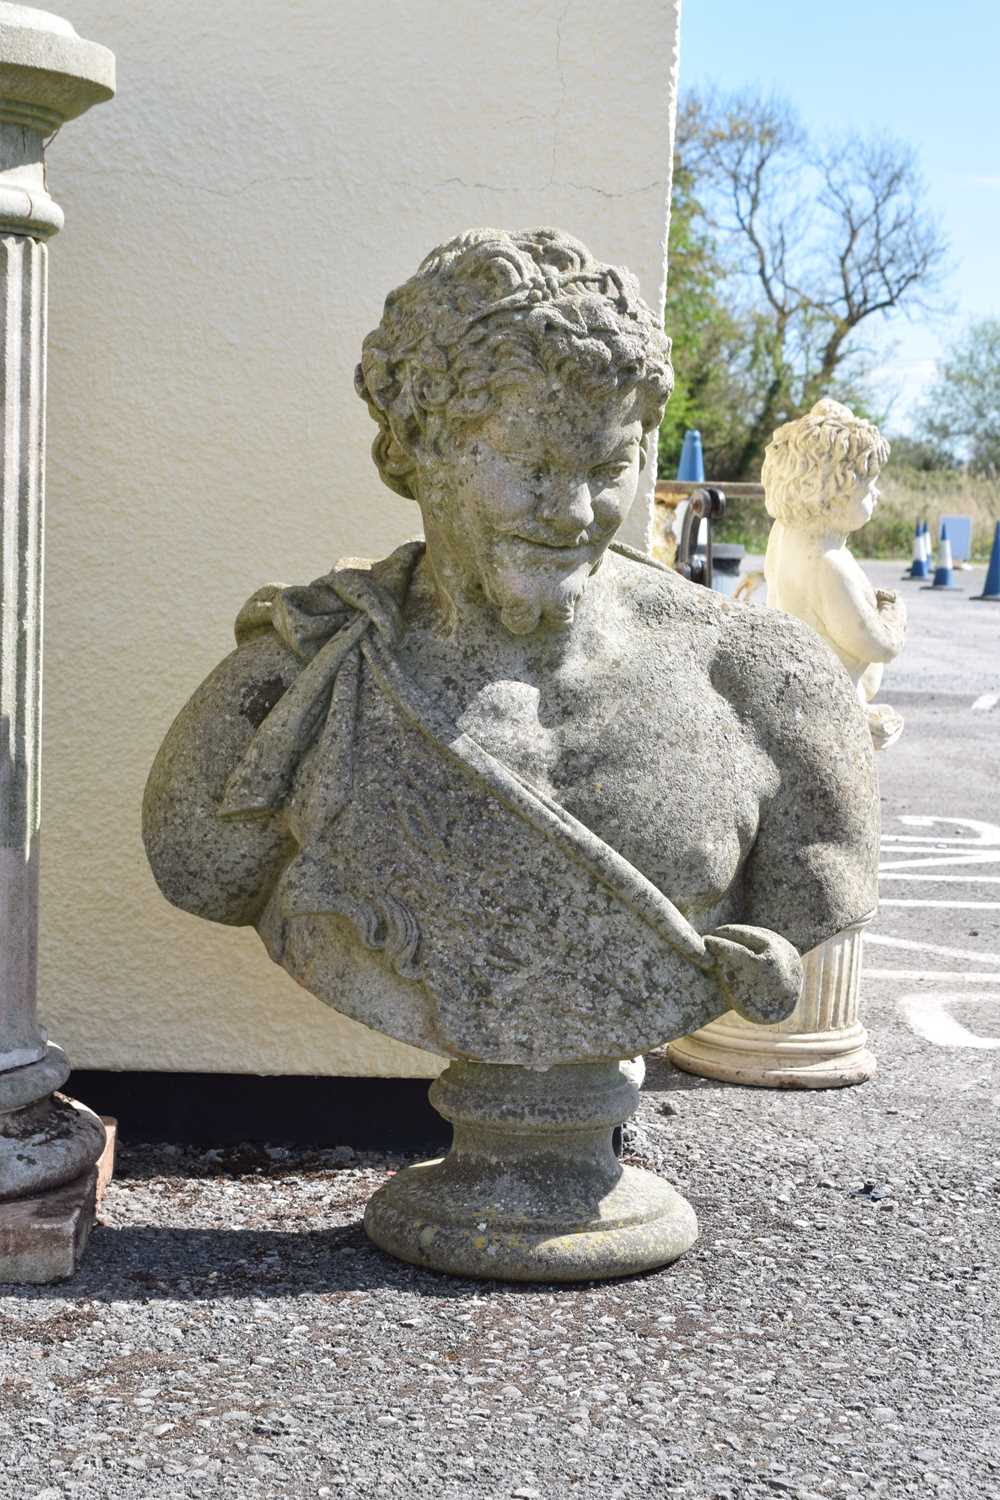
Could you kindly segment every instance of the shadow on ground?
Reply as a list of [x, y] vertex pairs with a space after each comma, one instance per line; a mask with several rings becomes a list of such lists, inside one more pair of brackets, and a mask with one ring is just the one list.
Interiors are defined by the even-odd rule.
[[[397, 1262], [370, 1243], [360, 1221], [340, 1228], [316, 1231], [263, 1231], [219, 1228], [97, 1227], [92, 1235], [84, 1265], [71, 1282], [40, 1287], [0, 1286], [0, 1310], [4, 1302], [63, 1301], [83, 1313], [98, 1303], [169, 1301], [193, 1303], [374, 1292], [391, 1287], [439, 1300], [480, 1297], [487, 1291], [521, 1299], [550, 1295], [557, 1287], [550, 1283], [522, 1284], [466, 1280]], [[8, 1323], [0, 1312], [0, 1332], [6, 1337], [38, 1338], [38, 1322]], [[589, 1291], [598, 1283], [582, 1282], [558, 1286], [561, 1296]], [[621, 1280], [624, 1284], [669, 1272], [669, 1267]]]

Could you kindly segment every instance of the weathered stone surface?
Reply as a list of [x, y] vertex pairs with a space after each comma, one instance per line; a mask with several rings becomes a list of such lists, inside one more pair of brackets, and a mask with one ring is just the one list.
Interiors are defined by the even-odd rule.
[[552, 230], [519, 235], [476, 230], [433, 252], [413, 279], [388, 298], [382, 324], [367, 338], [356, 382], [380, 430], [372, 451], [384, 482], [419, 502], [426, 537], [369, 566], [338, 566], [306, 587], [258, 589], [237, 619], [237, 648], [203, 684], [170, 730], [149, 779], [143, 819], [147, 851], [160, 887], [175, 904], [214, 920], [256, 926], [273, 957], [319, 998], [395, 1037], [457, 1059], [538, 1069], [632, 1056], [736, 1006], [755, 1021], [778, 1021], [795, 1006], [802, 977], [798, 955], [873, 907], [877, 823], [869, 733], [849, 682], [811, 631], [775, 612], [751, 612], [696, 587], [613, 542], [634, 495], [641, 456], [670, 388], [669, 347], [628, 273], [596, 262], [581, 245]]
[[0, 1201], [26, 1197], [71, 1181], [95, 1163], [106, 1145], [106, 1132], [101, 1120], [84, 1105], [61, 1094], [53, 1094], [21, 1109], [0, 1114]]
[[43, 1284], [67, 1279], [73, 1275], [85, 1248], [94, 1221], [96, 1205], [97, 1167], [93, 1167], [64, 1186], [29, 1198], [0, 1204], [0, 1284]]
[[95, 1166], [89, 1167], [64, 1185], [26, 1198], [0, 1203], [0, 1284], [21, 1283], [41, 1284], [66, 1279], [73, 1274], [82, 1256], [97, 1213], [113, 1177], [117, 1140], [117, 1122], [109, 1116], [100, 1121], [104, 1136], [104, 1146]]
[[64, 1050], [52, 1043], [47, 1043], [43, 1056], [32, 1062], [0, 1071], [0, 1116], [7, 1112], [20, 1109], [47, 1096], [64, 1085], [72, 1071]]
[[482, 1279], [575, 1281], [631, 1274], [667, 1264], [688, 1249], [698, 1235], [694, 1210], [672, 1187], [652, 1174], [617, 1162], [612, 1147], [612, 1128], [630, 1118], [638, 1102], [638, 1090], [628, 1073], [633, 1064], [596, 1063], [555, 1067], [546, 1073], [456, 1061], [431, 1085], [430, 1100], [454, 1128], [454, 1143], [447, 1157], [413, 1166], [392, 1178], [371, 1199], [364, 1219], [368, 1235], [382, 1248], [411, 1263]]
[[115, 59], [108, 49], [80, 37], [69, 21], [46, 10], [4, 2], [0, 6], [0, 156], [4, 160], [0, 182], [0, 231], [32, 236], [35, 240], [47, 238], [60, 230], [64, 221], [62, 208], [49, 196], [43, 162], [42, 140], [96, 104], [110, 99], [114, 93]]
[[[69, 22], [35, 7], [4, 3], [0, 5], [0, 347], [3, 365], [0, 392], [3, 462], [0, 466], [0, 1022], [0, 1204], [87, 1177], [106, 1139], [102, 1124], [89, 1110], [51, 1092], [65, 1082], [69, 1069], [61, 1050], [49, 1044], [37, 1016], [38, 838], [40, 822], [40, 756], [47, 295], [47, 248], [42, 241], [60, 229], [64, 215], [47, 191], [44, 154], [46, 140], [66, 122], [113, 94], [114, 58], [110, 52], [79, 37]], [[66, 1242], [66, 1204], [54, 1212], [63, 1229], [42, 1211], [40, 1223], [48, 1227], [39, 1241], [30, 1209], [10, 1210], [31, 1243], [38, 1243], [43, 1271], [32, 1279], [51, 1280], [43, 1265], [72, 1264], [74, 1251]]]

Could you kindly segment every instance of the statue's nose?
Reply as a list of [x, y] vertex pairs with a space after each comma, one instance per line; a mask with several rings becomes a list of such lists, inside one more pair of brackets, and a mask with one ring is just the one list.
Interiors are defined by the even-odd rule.
[[572, 537], [589, 530], [594, 521], [594, 514], [589, 486], [585, 483], [567, 484], [564, 479], [562, 483], [556, 481], [546, 486], [541, 496], [536, 516], [561, 536]]

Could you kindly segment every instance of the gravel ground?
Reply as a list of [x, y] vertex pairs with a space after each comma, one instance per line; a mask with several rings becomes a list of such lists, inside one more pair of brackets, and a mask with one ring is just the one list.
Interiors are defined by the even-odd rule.
[[[907, 971], [866, 983], [866, 1018], [881, 1065], [878, 1078], [859, 1088], [811, 1095], [744, 1089], [689, 1078], [654, 1056], [627, 1152], [678, 1185], [697, 1206], [702, 1239], [674, 1268], [630, 1281], [562, 1288], [476, 1284], [422, 1273], [391, 1261], [367, 1243], [359, 1223], [365, 1200], [402, 1160], [383, 1155], [252, 1146], [219, 1153], [127, 1144], [81, 1272], [71, 1284], [0, 1294], [0, 1500], [161, 1500], [190, 1497], [482, 1500], [755, 1500], [761, 1496], [1000, 1497], [998, 1261], [1000, 1046], [994, 909], [886, 908], [877, 931], [899, 941], [952, 946], [953, 954], [873, 944], [870, 961]], [[971, 715], [969, 702], [936, 691], [922, 704], [913, 674], [903, 682], [909, 750], [882, 767], [887, 830], [900, 829], [899, 813], [997, 820], [995, 758], [1000, 712]], [[968, 1042], [946, 1045], [913, 1029], [903, 1002], [909, 994], [942, 995]], [[951, 609], [957, 627], [995, 633], [1000, 613], [923, 595], [916, 612]], [[1000, 886], [979, 886], [886, 884], [893, 891], [1000, 900]], [[982, 959], [984, 992], [944, 976]], [[981, 642], [996, 686], [996, 641]], [[961, 684], [968, 696], [984, 687], [973, 671]]]

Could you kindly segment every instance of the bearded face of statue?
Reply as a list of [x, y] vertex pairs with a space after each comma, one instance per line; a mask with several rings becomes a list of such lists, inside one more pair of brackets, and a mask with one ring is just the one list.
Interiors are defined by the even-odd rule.
[[446, 603], [456, 604], [458, 593], [496, 609], [506, 630], [515, 635], [569, 628], [587, 583], [628, 513], [635, 495], [645, 445], [636, 392], [593, 392], [541, 375], [496, 392], [487, 413], [465, 432], [444, 436], [435, 459], [417, 465], [417, 490], [424, 518], [429, 561]]

